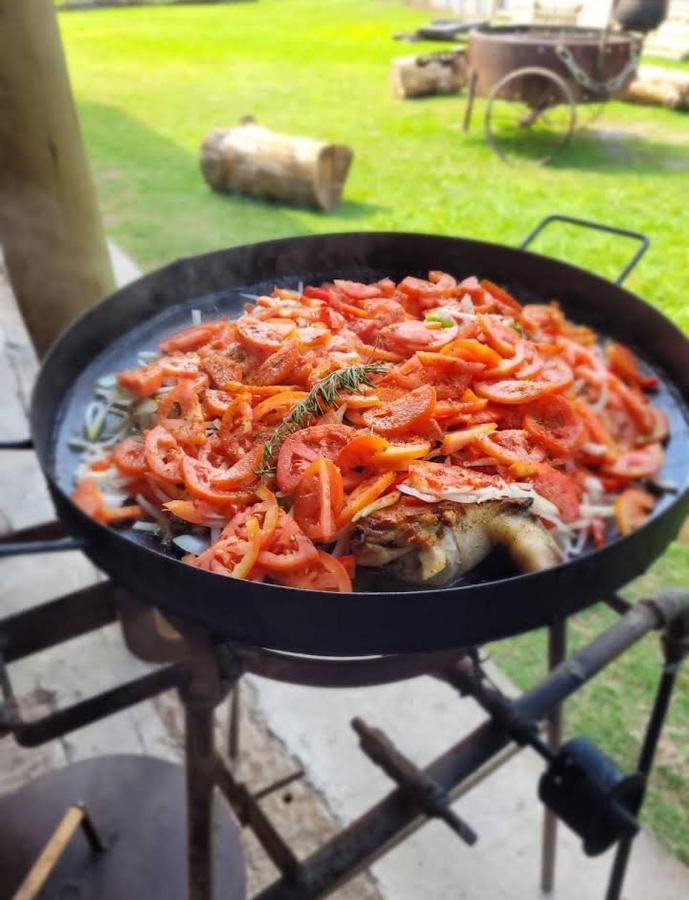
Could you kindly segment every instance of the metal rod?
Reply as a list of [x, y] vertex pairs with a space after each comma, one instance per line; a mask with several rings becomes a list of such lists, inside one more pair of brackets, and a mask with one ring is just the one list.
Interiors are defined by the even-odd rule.
[[31, 438], [24, 438], [26, 439], [6, 440], [0, 441], [0, 450], [27, 450], [33, 448], [33, 442]]
[[283, 839], [261, 807], [256, 796], [255, 798], [245, 785], [235, 779], [221, 758], [216, 757], [216, 783], [231, 806], [241, 823], [249, 827], [271, 860], [284, 876], [292, 881], [300, 869], [300, 862], [289, 846]]
[[0, 557], [35, 554], [40, 553], [48, 553], [63, 552], [83, 549], [85, 545], [84, 539], [72, 537], [66, 537], [55, 540], [16, 542], [0, 542]]
[[117, 616], [112, 585], [106, 580], [28, 610], [0, 620], [0, 643], [4, 648], [4, 657], [8, 664], [114, 622]]
[[[259, 894], [255, 900], [312, 900], [325, 896], [346, 880], [386, 852], [399, 841], [400, 834], [424, 821], [399, 790], [395, 790], [301, 864], [298, 883], [282, 878]], [[563, 663], [538, 684], [514, 702], [515, 714], [526, 719], [539, 720], [642, 637], [671, 617], [689, 609], [689, 594], [668, 593], [657, 597], [653, 604], [641, 603], [585, 648]], [[423, 770], [452, 796], [466, 778], [473, 775], [509, 744], [510, 738], [504, 727], [491, 720], [483, 724]]]
[[241, 710], [240, 705], [241, 701], [240, 694], [240, 682], [238, 681], [235, 685], [230, 695], [230, 704], [228, 720], [228, 756], [234, 766], [238, 761], [240, 752], [240, 714]]
[[9, 532], [0, 536], [0, 543], [14, 542], [57, 538], [67, 536], [64, 527], [57, 519], [53, 521], [45, 522]]
[[305, 774], [303, 770], [300, 769], [280, 779], [253, 793], [253, 799], [257, 802], [299, 780], [303, 779]]
[[[550, 809], [545, 808], [543, 821], [541, 887], [543, 893], [550, 893], [554, 887], [557, 841], [557, 817]], [[566, 657], [567, 633], [566, 619], [555, 619], [548, 628], [548, 671], [551, 672], [561, 664]], [[547, 745], [553, 753], [557, 751], [561, 743], [563, 722], [563, 713], [561, 703], [548, 716], [546, 722], [546, 737]]]
[[82, 829], [87, 840], [92, 849], [96, 853], [101, 853], [107, 850], [106, 844], [95, 825], [91, 815], [83, 803], [76, 805], [82, 810], [83, 816], [81, 822]]
[[20, 886], [13, 896], [13, 900], [36, 900], [47, 880], [79, 827], [82, 827], [94, 852], [102, 852], [105, 848], [93, 826], [84, 807], [78, 803], [69, 807]]
[[[644, 776], [644, 783], [638, 805], [634, 812], [638, 813], [645, 797], [647, 780], [652, 768], [657, 746], [665, 720], [678, 673], [679, 664], [674, 662], [665, 665], [659, 682], [652, 712], [647, 727], [638, 762], [637, 771]], [[605, 900], [620, 900], [624, 880], [632, 847], [633, 835], [621, 838], [616, 850]]]
[[188, 676], [188, 669], [180, 663], [153, 672], [141, 678], [126, 683], [34, 721], [17, 723], [11, 729], [17, 743], [26, 747], [34, 747], [61, 736], [105, 717], [184, 683]]

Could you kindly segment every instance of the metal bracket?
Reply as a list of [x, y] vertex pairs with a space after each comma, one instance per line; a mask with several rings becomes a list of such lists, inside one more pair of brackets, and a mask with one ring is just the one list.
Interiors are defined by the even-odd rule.
[[368, 726], [361, 718], [354, 718], [351, 724], [360, 739], [360, 745], [364, 753], [398, 784], [399, 788], [418, 809], [429, 817], [439, 818], [447, 824], [455, 834], [470, 846], [476, 843], [478, 837], [471, 827], [455, 813], [450, 804], [448, 794], [427, 774], [416, 766], [402, 754], [381, 730]]

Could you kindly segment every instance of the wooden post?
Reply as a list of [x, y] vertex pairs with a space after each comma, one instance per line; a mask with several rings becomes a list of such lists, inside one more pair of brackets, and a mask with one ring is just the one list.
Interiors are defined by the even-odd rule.
[[113, 278], [103, 230], [73, 102], [53, 0], [0, 0], [0, 241], [16, 298], [38, 353], [42, 355], [54, 339], [74, 317], [113, 289]]

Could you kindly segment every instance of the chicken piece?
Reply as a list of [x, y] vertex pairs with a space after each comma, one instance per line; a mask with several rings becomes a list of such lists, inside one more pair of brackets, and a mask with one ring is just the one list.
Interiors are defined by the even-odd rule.
[[419, 505], [404, 498], [393, 506], [380, 510], [359, 521], [352, 533], [352, 548], [359, 565], [376, 568], [385, 566], [393, 574], [404, 581], [438, 587], [447, 585], [468, 572], [484, 559], [495, 545], [505, 546], [518, 568], [525, 572], [537, 571], [557, 564], [563, 559], [554, 539], [529, 511], [530, 501], [489, 501], [481, 503], [458, 503], [447, 501]]

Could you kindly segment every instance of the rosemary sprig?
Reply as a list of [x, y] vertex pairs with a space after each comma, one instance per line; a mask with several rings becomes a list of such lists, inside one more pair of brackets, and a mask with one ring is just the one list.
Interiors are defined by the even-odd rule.
[[261, 459], [256, 473], [260, 478], [274, 473], [274, 457], [282, 443], [289, 435], [305, 427], [311, 419], [324, 413], [333, 406], [341, 393], [358, 393], [361, 387], [373, 385], [370, 376], [382, 374], [385, 370], [385, 364], [382, 360], [358, 365], [354, 365], [334, 371], [315, 384], [306, 397], [296, 403], [275, 431], [269, 441], [265, 442]]

